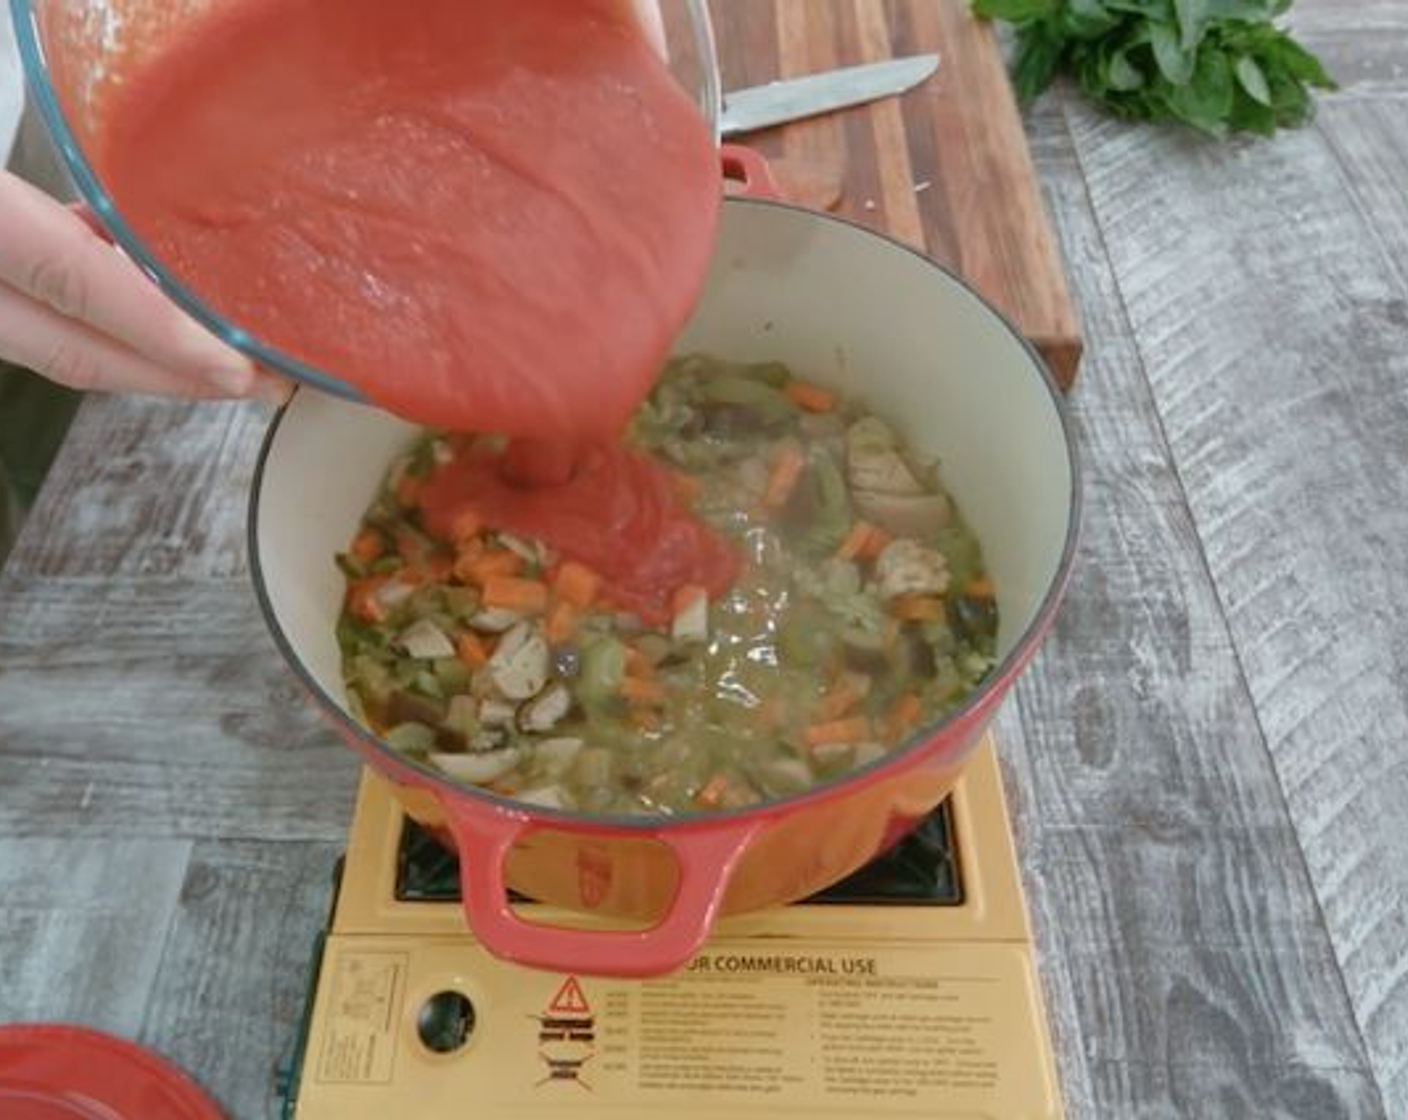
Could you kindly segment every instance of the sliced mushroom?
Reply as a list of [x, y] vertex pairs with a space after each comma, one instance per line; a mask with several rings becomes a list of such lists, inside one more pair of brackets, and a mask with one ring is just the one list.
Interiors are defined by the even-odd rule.
[[907, 594], [941, 595], [948, 589], [950, 578], [945, 557], [939, 552], [908, 539], [898, 539], [888, 544], [876, 561], [876, 576], [882, 598], [888, 600]]
[[451, 658], [455, 656], [455, 647], [441, 629], [433, 622], [428, 619], [421, 619], [405, 630], [397, 639], [397, 644], [412, 658], [428, 660], [432, 659]]
[[504, 634], [487, 665], [487, 670], [494, 684], [505, 697], [512, 700], [526, 700], [540, 692], [548, 681], [550, 670], [550, 650], [544, 639], [530, 623], [521, 622]]
[[523, 620], [523, 615], [510, 609], [498, 607], [486, 607], [471, 615], [470, 624], [474, 629], [487, 633], [502, 633], [509, 630]]
[[459, 694], [451, 698], [448, 711], [444, 721], [444, 726], [466, 738], [473, 734], [478, 725], [478, 704], [472, 696], [465, 694]]
[[520, 753], [516, 748], [472, 754], [442, 753], [433, 753], [428, 756], [432, 764], [455, 779], [475, 784], [482, 784], [491, 782], [512, 770], [519, 763]]
[[860, 450], [849, 449], [847, 460], [848, 478], [854, 491], [903, 495], [920, 495], [924, 493], [923, 485], [914, 475], [898, 451], [867, 447]]
[[583, 739], [570, 737], [554, 737], [537, 742], [534, 749], [535, 758], [550, 774], [557, 775], [563, 773], [570, 767], [585, 745]]
[[953, 506], [947, 495], [940, 493], [898, 494], [856, 489], [852, 494], [853, 504], [861, 517], [896, 536], [923, 537], [929, 536], [950, 524], [953, 516]]
[[566, 805], [561, 787], [554, 785], [519, 792], [514, 795], [515, 800], [540, 807], [555, 809], [563, 809]]
[[813, 785], [813, 777], [811, 769], [806, 762], [798, 758], [779, 758], [766, 763], [759, 768], [758, 775], [773, 793], [782, 795], [801, 792]]
[[467, 748], [472, 753], [478, 754], [499, 752], [510, 744], [510, 727], [505, 725], [486, 726], [481, 726], [470, 735], [467, 741]]
[[865, 491], [878, 493], [919, 495], [924, 493], [924, 487], [900, 453], [895, 435], [884, 423], [872, 417], [856, 422], [847, 432], [847, 477], [853, 491]]
[[825, 743], [812, 748], [811, 755], [818, 766], [829, 769], [842, 767], [851, 762], [856, 749], [854, 745], [849, 743]]
[[572, 705], [572, 696], [564, 685], [555, 683], [533, 699], [522, 705], [518, 712], [518, 726], [523, 732], [539, 733], [548, 731], [567, 715]]
[[393, 724], [416, 722], [434, 726], [442, 722], [446, 714], [446, 707], [443, 701], [405, 689], [397, 689], [390, 696], [387, 707], [387, 720]]
[[866, 742], [855, 745], [855, 755], [853, 761], [853, 768], [859, 768], [874, 763], [889, 753], [886, 747], [880, 744], [872, 742]]
[[479, 707], [478, 720], [485, 727], [507, 727], [512, 726], [516, 713], [516, 708], [514, 704], [504, 700], [490, 697], [483, 700]]
[[703, 594], [695, 594], [674, 617], [671, 624], [671, 635], [676, 641], [689, 642], [703, 642], [708, 640], [708, 597]]
[[516, 554], [526, 562], [530, 564], [538, 564], [540, 560], [540, 554], [535, 545], [513, 534], [500, 531], [497, 535], [498, 541], [507, 549]]

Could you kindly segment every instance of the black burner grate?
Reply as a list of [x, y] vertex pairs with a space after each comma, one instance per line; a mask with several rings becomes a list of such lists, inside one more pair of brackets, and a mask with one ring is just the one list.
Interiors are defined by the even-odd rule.
[[[964, 897], [950, 805], [947, 801], [896, 846], [850, 876], [806, 900], [813, 904], [918, 905], [961, 906]], [[398, 901], [425, 902], [459, 902], [460, 896], [458, 857], [414, 821], [404, 820], [399, 851], [396, 896]], [[528, 901], [514, 894], [513, 901]]]

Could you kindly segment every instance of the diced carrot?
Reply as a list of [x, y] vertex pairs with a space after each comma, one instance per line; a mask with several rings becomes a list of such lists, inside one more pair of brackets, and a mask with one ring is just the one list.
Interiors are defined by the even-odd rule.
[[964, 594], [972, 598], [981, 599], [991, 599], [995, 597], [995, 586], [989, 577], [983, 576], [969, 581], [964, 588]]
[[642, 680], [653, 680], [656, 675], [655, 667], [637, 647], [627, 645], [625, 649], [624, 660], [626, 675]]
[[889, 609], [892, 616], [904, 622], [921, 622], [942, 621], [945, 617], [944, 603], [939, 596], [919, 594], [908, 594], [896, 597], [889, 603]]
[[693, 503], [698, 497], [702, 486], [698, 479], [682, 471], [677, 470], [672, 473], [671, 481], [675, 496], [681, 501], [687, 504]]
[[385, 541], [382, 535], [378, 530], [371, 528], [364, 528], [355, 537], [350, 547], [350, 551], [353, 557], [362, 562], [368, 563], [377, 559], [383, 554], [385, 547]]
[[496, 577], [516, 577], [524, 566], [524, 559], [510, 550], [503, 549], [486, 552], [472, 563], [466, 566], [468, 575], [467, 582], [483, 585], [490, 579]]
[[457, 547], [461, 547], [478, 536], [483, 527], [482, 519], [472, 510], [466, 509], [457, 514], [451, 526], [450, 537]]
[[861, 698], [860, 693], [856, 690], [847, 676], [841, 675], [821, 698], [816, 708], [816, 714], [819, 721], [823, 723], [838, 720]]
[[665, 688], [659, 681], [630, 676], [625, 676], [620, 683], [620, 692], [623, 697], [634, 704], [659, 704], [665, 700]]
[[472, 669], [476, 669], [482, 666], [488, 661], [489, 653], [482, 639], [471, 631], [460, 634], [456, 642], [456, 650], [459, 660]]
[[579, 609], [565, 600], [558, 599], [552, 606], [548, 614], [545, 629], [545, 636], [550, 644], [559, 645], [570, 640], [575, 633], [579, 618]]
[[861, 557], [865, 551], [871, 536], [879, 530], [868, 522], [862, 520], [856, 522], [837, 550], [836, 555], [838, 559], [849, 561]]
[[763, 504], [766, 508], [775, 509], [784, 505], [795, 489], [804, 471], [806, 460], [801, 448], [793, 442], [784, 445], [776, 461], [772, 466], [764, 491]]
[[376, 594], [387, 581], [386, 576], [374, 576], [351, 582], [348, 588], [346, 601], [348, 609], [354, 616], [363, 621], [377, 623], [384, 621], [387, 613]]
[[418, 505], [423, 487], [423, 480], [419, 477], [406, 472], [395, 485], [395, 496], [398, 504], [404, 508], [414, 508]]
[[672, 593], [671, 604], [672, 614], [678, 616], [694, 604], [696, 600], [702, 597], [707, 598], [708, 593], [706, 588], [696, 584], [685, 584], [680, 586]]
[[857, 716], [808, 726], [804, 733], [804, 740], [808, 746], [817, 746], [834, 743], [853, 743], [866, 741], [872, 737], [873, 732], [869, 718], [864, 716]]
[[537, 614], [546, 611], [549, 600], [548, 587], [540, 581], [500, 575], [491, 575], [484, 579], [482, 601], [485, 606], [506, 608], [527, 613]]
[[591, 606], [600, 587], [601, 579], [600, 575], [585, 565], [575, 561], [568, 560], [561, 564], [556, 573], [554, 580], [554, 592], [558, 598], [580, 609], [584, 610]]
[[460, 553], [456, 558], [452, 567], [452, 571], [455, 577], [464, 583], [476, 582], [475, 575], [475, 568], [482, 555], [475, 553]]
[[454, 562], [451, 557], [443, 553], [435, 553], [424, 560], [420, 567], [425, 579], [431, 582], [443, 582], [449, 577], [453, 570]]
[[875, 560], [893, 540], [893, 535], [880, 527], [874, 526], [858, 554], [858, 559]]
[[663, 713], [657, 708], [646, 706], [632, 706], [627, 713], [627, 720], [632, 729], [639, 732], [648, 734], [658, 732], [664, 728], [666, 721]]
[[891, 741], [900, 737], [917, 723], [922, 712], [922, 705], [918, 696], [912, 692], [907, 692], [898, 699], [886, 717], [885, 722], [886, 737]]
[[426, 546], [424, 540], [409, 532], [403, 531], [397, 533], [395, 542], [398, 555], [408, 564], [419, 564], [426, 552]]
[[695, 802], [702, 807], [709, 808], [717, 808], [730, 787], [727, 776], [720, 772], [714, 774], [695, 795]]
[[797, 379], [793, 379], [784, 386], [783, 393], [796, 405], [806, 411], [817, 413], [831, 412], [837, 405], [837, 396], [834, 392], [812, 383]]

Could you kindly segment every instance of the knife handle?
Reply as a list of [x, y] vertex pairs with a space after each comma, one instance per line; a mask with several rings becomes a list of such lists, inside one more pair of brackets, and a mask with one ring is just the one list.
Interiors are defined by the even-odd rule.
[[781, 193], [765, 158], [755, 150], [744, 145], [724, 144], [720, 146], [721, 166], [726, 185], [732, 186], [729, 193], [771, 200], [780, 200]]

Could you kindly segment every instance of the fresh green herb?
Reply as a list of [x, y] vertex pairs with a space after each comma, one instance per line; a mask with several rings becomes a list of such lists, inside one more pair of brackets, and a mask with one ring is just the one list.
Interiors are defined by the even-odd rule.
[[1290, 8], [1292, 0], [971, 0], [977, 15], [1007, 21], [1016, 27], [1016, 51], [1011, 74], [1019, 99], [1027, 103], [1046, 89], [1060, 72], [1069, 73], [1086, 95], [1119, 117], [1132, 120], [1177, 121], [1217, 138], [1239, 130], [1270, 136], [1279, 128], [1303, 125], [1313, 113], [1312, 88], [1338, 88], [1317, 59], [1273, 22]]

